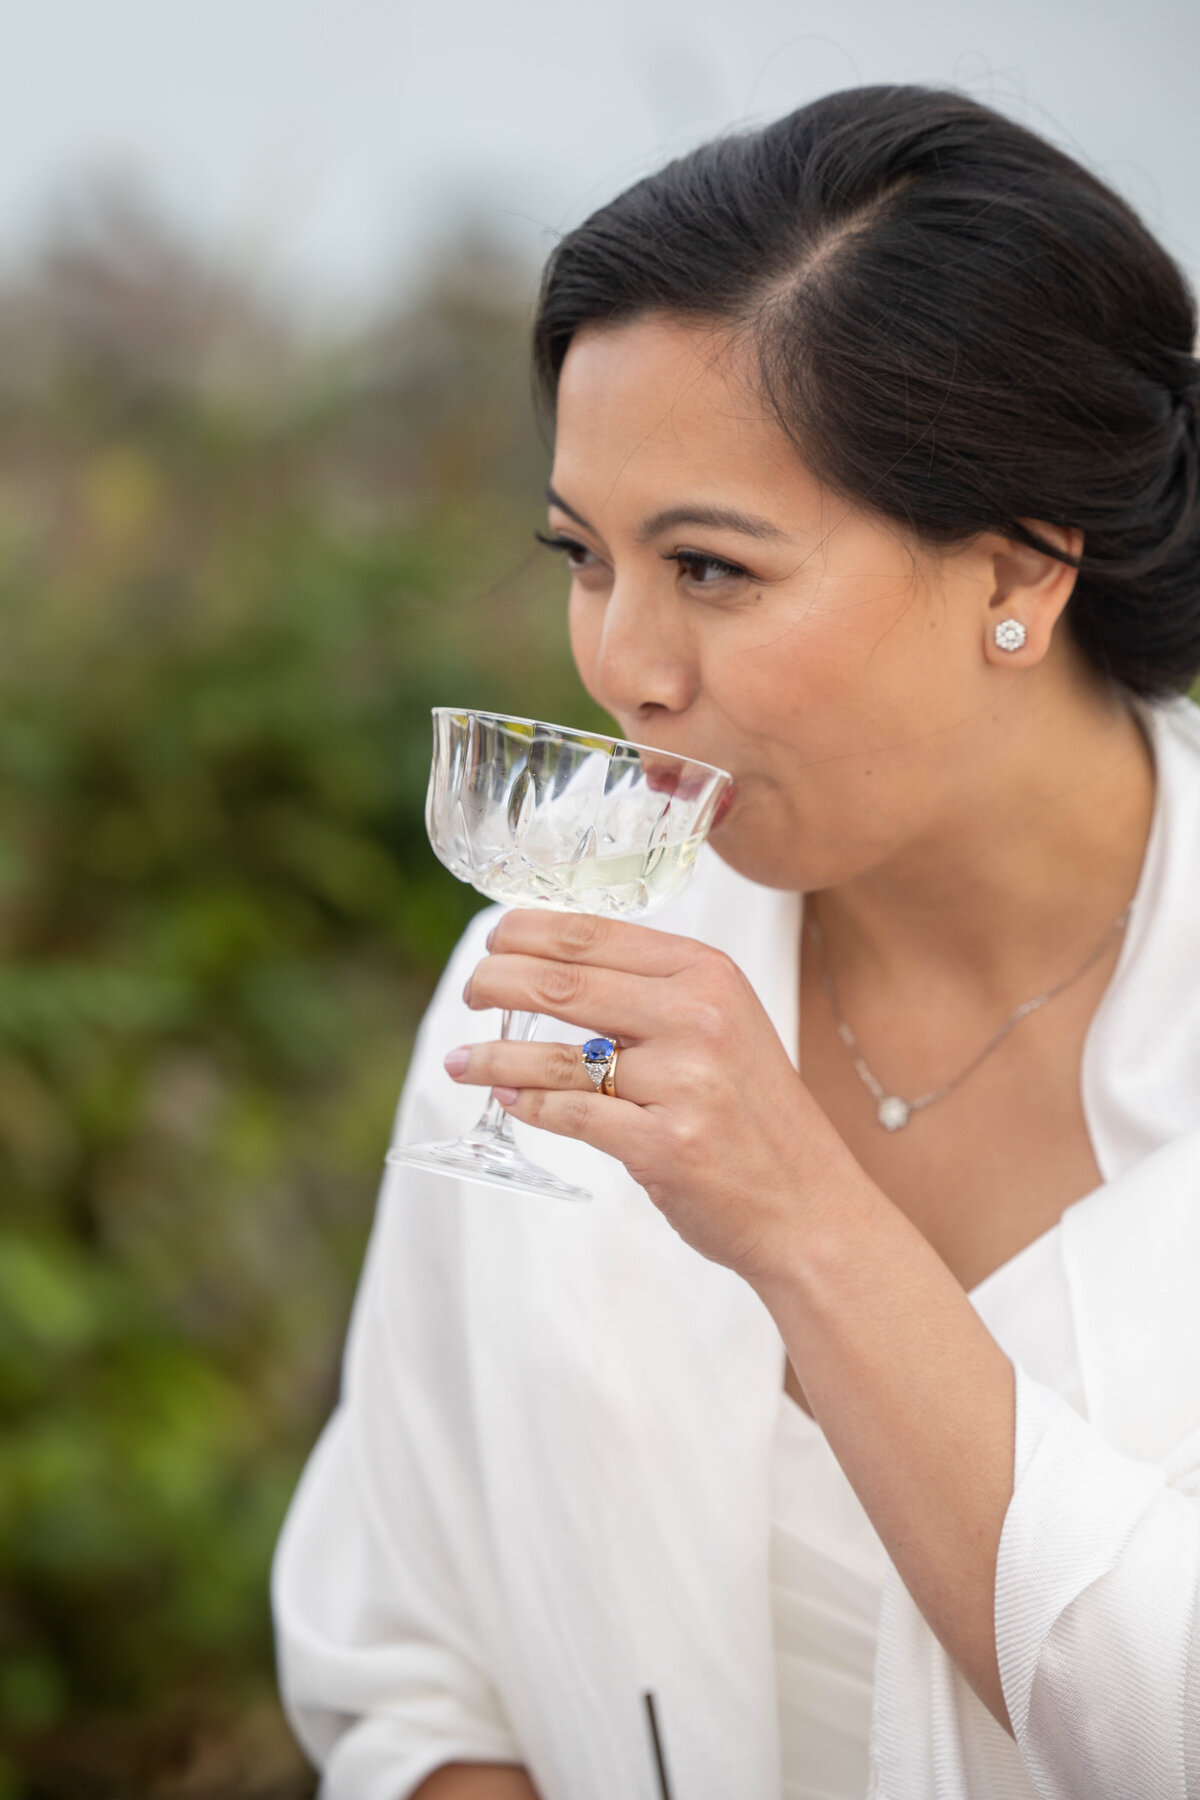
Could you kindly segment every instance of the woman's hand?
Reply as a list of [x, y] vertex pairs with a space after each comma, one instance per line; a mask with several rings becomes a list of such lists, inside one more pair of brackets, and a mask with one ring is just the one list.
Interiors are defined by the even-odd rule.
[[488, 939], [489, 954], [476, 967], [465, 995], [471, 1008], [539, 1011], [617, 1040], [616, 1099], [593, 1090], [577, 1044], [488, 1042], [450, 1053], [446, 1068], [460, 1082], [490, 1086], [514, 1119], [584, 1141], [619, 1159], [683, 1238], [702, 1254], [753, 1281], [771, 1276], [799, 1220], [837, 1190], [839, 1179], [862, 1172], [799, 1078], [749, 981], [729, 956], [701, 943], [634, 924], [522, 908], [505, 914]]

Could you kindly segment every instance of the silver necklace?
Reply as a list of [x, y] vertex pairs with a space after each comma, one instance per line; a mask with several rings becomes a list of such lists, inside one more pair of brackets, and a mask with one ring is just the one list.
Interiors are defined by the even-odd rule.
[[912, 1113], [947, 1095], [959, 1086], [1003, 1040], [1019, 1021], [1047, 1003], [1079, 978], [1091, 967], [1126, 924], [1133, 909], [1132, 900], [1084, 963], [1058, 985], [1019, 1006], [971, 1062], [952, 1080], [919, 1097], [908, 1099], [887, 1092], [864, 1061], [853, 1031], [840, 1014], [822, 932], [811, 906], [806, 908], [806, 921], [810, 926], [820, 959], [820, 976], [831, 1007], [839, 1037], [850, 1052], [857, 1072], [876, 1102], [878, 1122], [888, 1131], [896, 1131], [906, 1125]]

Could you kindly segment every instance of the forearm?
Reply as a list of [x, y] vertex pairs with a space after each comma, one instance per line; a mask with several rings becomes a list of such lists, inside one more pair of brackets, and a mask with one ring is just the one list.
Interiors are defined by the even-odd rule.
[[524, 1768], [515, 1765], [454, 1763], [443, 1766], [428, 1777], [414, 1793], [412, 1800], [538, 1800], [537, 1792]]
[[947, 1652], [1000, 1723], [1010, 1729], [995, 1655], [994, 1584], [1000, 1534], [1012, 1493], [1014, 1402], [1012, 1366], [939, 1256], [900, 1212], [864, 1174], [806, 1220], [801, 1216], [787, 1262], [754, 1284], [779, 1328], [809, 1404], [914, 1601]]

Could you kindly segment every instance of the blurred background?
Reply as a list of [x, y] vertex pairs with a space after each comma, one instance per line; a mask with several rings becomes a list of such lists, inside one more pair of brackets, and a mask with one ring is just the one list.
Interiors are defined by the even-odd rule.
[[342, 1338], [411, 1036], [446, 955], [478, 901], [434, 862], [421, 826], [431, 704], [451, 702], [601, 724], [570, 669], [558, 573], [531, 554], [548, 460], [529, 413], [525, 343], [538, 265], [560, 233], [642, 173], [720, 129], [767, 120], [829, 89], [884, 79], [951, 83], [1009, 111], [1079, 154], [1128, 196], [1190, 272], [1200, 267], [1200, 10], [1182, 0], [1012, 0], [1004, 7], [879, 0], [603, 0], [439, 0], [0, 0], [0, 1300], [0, 1800], [301, 1800], [315, 1788], [275, 1700], [266, 1583], [274, 1537], [302, 1462], [334, 1398]]

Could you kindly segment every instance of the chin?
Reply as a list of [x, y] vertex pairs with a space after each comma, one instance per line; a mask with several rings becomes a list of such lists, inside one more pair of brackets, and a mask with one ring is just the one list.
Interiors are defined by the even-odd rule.
[[742, 813], [711, 831], [708, 842], [716, 854], [737, 873], [758, 885], [794, 892], [807, 891], [809, 872], [801, 867], [798, 857], [789, 853], [789, 842], [777, 831], [753, 827]]

